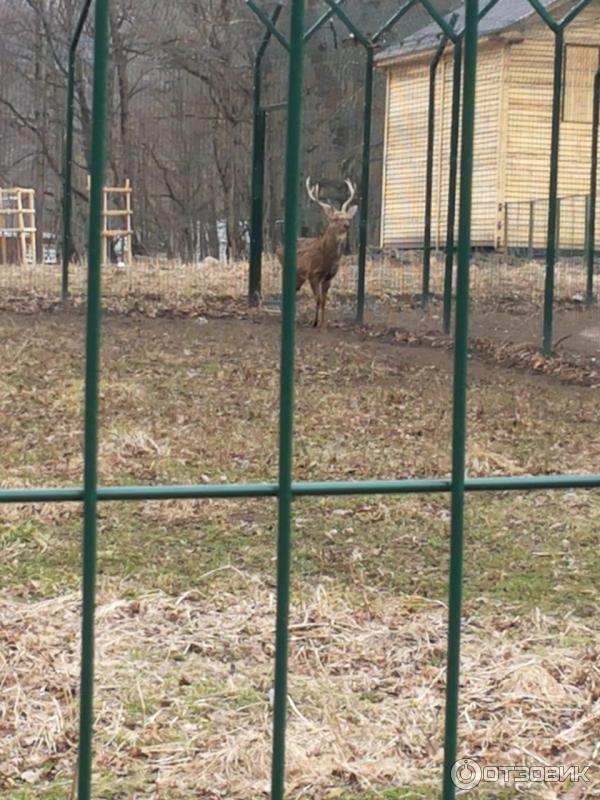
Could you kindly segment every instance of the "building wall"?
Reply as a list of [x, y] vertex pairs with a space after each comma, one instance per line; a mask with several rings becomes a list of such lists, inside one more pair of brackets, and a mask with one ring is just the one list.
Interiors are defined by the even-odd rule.
[[[533, 17], [527, 26], [515, 34], [523, 41], [510, 41], [510, 36], [500, 37], [494, 42], [482, 43], [479, 57], [475, 140], [473, 241], [476, 246], [527, 247], [530, 241], [535, 248], [546, 247], [550, 162], [554, 43], [553, 34]], [[383, 210], [381, 243], [383, 247], [422, 247], [425, 197], [429, 55], [420, 60], [406, 60], [388, 68], [388, 98], [385, 131], [385, 158], [382, 193]], [[593, 94], [593, 75], [600, 60], [600, 21], [597, 4], [593, 3], [567, 29], [565, 79], [568, 85], [563, 101], [559, 171], [560, 221], [560, 243], [563, 248], [581, 249], [585, 239], [586, 197], [589, 192]], [[446, 233], [452, 81], [452, 50], [451, 46], [439, 67], [436, 97], [436, 130], [434, 179], [433, 242], [443, 247]], [[590, 46], [587, 51], [568, 49], [580, 45]], [[600, 204], [597, 225], [600, 237]]]
[[[505, 200], [508, 204], [508, 230], [503, 233], [510, 246], [525, 246], [529, 241], [531, 224], [532, 243], [535, 248], [544, 248], [546, 244], [549, 188], [553, 82], [554, 35], [544, 26], [534, 26], [523, 43], [512, 45], [508, 50], [508, 133]], [[567, 87], [562, 99], [560, 156], [559, 161], [560, 243], [563, 248], [580, 249], [585, 239], [586, 197], [589, 193], [592, 137], [593, 75], [599, 64], [600, 26], [597, 5], [592, 3], [567, 29], [564, 77]], [[586, 49], [574, 51], [571, 47], [585, 45]]]
[[[382, 247], [422, 247], [425, 200], [429, 82], [429, 58], [389, 68], [383, 195]], [[474, 188], [473, 240], [481, 246], [494, 246], [497, 226], [499, 196], [498, 154], [500, 150], [501, 78], [504, 55], [502, 46], [490, 46], [481, 49], [478, 72]], [[434, 145], [434, 175], [433, 242], [443, 247], [446, 233], [453, 71], [452, 47], [448, 46], [448, 53], [439, 64], [436, 83], [436, 125]]]

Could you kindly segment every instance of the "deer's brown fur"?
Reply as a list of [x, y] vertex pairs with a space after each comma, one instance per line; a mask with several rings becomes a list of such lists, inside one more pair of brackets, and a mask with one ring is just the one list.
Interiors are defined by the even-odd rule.
[[[313, 327], [324, 326], [327, 295], [332, 281], [339, 269], [339, 264], [347, 238], [350, 225], [358, 209], [357, 205], [349, 206], [355, 195], [355, 188], [349, 180], [346, 181], [351, 194], [340, 210], [319, 200], [319, 186], [311, 187], [309, 177], [305, 183], [310, 199], [320, 205], [328, 219], [328, 226], [322, 237], [298, 239], [297, 256], [297, 291], [307, 282], [309, 282], [316, 301], [316, 313]], [[283, 248], [279, 248], [276, 254], [283, 266]]]

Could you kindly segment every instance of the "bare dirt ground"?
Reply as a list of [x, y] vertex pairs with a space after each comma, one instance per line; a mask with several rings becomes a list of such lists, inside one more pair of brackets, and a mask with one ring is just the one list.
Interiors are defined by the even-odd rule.
[[[275, 503], [267, 500], [103, 504], [100, 513], [95, 797], [104, 798], [256, 800], [268, 796], [274, 609]], [[449, 506], [445, 496], [391, 498], [312, 498], [295, 503], [288, 779], [290, 798], [363, 800], [437, 797], [442, 754]], [[585, 798], [599, 795], [600, 695], [598, 597], [600, 496], [595, 491], [500, 493], [468, 498], [465, 562], [464, 663], [460, 727], [461, 754], [492, 764], [591, 765], [590, 784], [521, 786], [520, 796]], [[279, 329], [277, 317], [218, 302], [169, 311], [158, 301], [148, 300], [136, 312], [129, 303], [106, 314], [103, 329], [99, 481], [112, 484], [273, 481], [277, 473]], [[77, 504], [0, 507], [0, 797], [4, 800], [62, 800], [70, 794], [76, 748], [81, 511]], [[295, 475], [300, 480], [448, 476], [450, 467], [452, 353], [444, 343], [420, 342], [394, 330], [309, 329], [310, 301], [301, 300], [297, 355]], [[2, 486], [80, 485], [82, 469], [83, 314], [39, 311], [42, 301], [4, 312], [0, 320], [0, 409]], [[600, 471], [598, 389], [554, 371], [508, 368], [474, 351], [470, 370], [468, 471], [471, 476]], [[516, 788], [482, 784], [476, 797], [513, 797]]]
[[[502, 309], [495, 306], [491, 307], [475, 303], [472, 307], [470, 318], [470, 334], [472, 338], [488, 339], [501, 346], [512, 344], [539, 346], [542, 334], [542, 315], [540, 309], [527, 307]], [[600, 315], [597, 309], [587, 310], [583, 307], [578, 310], [557, 308], [555, 314], [554, 342], [557, 353], [583, 356], [591, 361], [597, 359], [600, 364]], [[400, 298], [396, 309], [386, 308], [380, 303], [369, 309], [364, 321], [374, 326], [380, 324], [402, 328], [419, 334], [440, 333], [442, 329], [442, 310], [440, 298], [434, 298], [426, 312], [422, 310], [418, 301], [405, 296]]]

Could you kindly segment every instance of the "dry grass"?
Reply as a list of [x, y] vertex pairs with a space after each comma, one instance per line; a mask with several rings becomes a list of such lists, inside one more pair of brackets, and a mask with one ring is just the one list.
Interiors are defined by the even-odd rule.
[[[136, 296], [140, 298], [155, 295], [166, 301], [189, 299], [199, 294], [238, 298], [246, 298], [248, 267], [246, 262], [223, 264], [211, 261], [197, 264], [185, 264], [173, 261], [140, 259], [130, 268], [107, 267], [104, 271], [104, 294], [110, 297]], [[474, 300], [489, 303], [504, 303], [508, 301], [537, 306], [542, 305], [544, 286], [544, 262], [519, 260], [512, 263], [503, 261], [501, 256], [479, 256], [474, 259], [472, 270], [472, 294]], [[418, 254], [406, 254], [401, 261], [385, 256], [371, 259], [367, 266], [367, 293], [371, 300], [381, 300], [391, 296], [420, 296], [422, 272]], [[0, 290], [7, 295], [25, 292], [60, 295], [61, 269], [57, 266], [38, 265], [34, 267], [1, 267], [0, 272]], [[585, 294], [586, 280], [585, 269], [580, 259], [561, 261], [556, 268], [555, 298], [559, 301], [582, 300]], [[332, 288], [333, 295], [350, 298], [355, 296], [357, 279], [356, 256], [345, 257]], [[267, 298], [280, 294], [281, 269], [278, 261], [271, 256], [265, 256], [263, 267], [263, 296]], [[433, 256], [431, 268], [431, 291], [439, 296], [443, 294], [444, 257]], [[70, 284], [73, 295], [85, 294], [86, 278], [85, 267], [72, 264], [70, 272]]]
[[[105, 504], [100, 511], [96, 790], [97, 798], [263, 798], [268, 779], [273, 638], [274, 508], [273, 502]], [[436, 796], [441, 755], [448, 543], [448, 502], [446, 497], [304, 499], [295, 503], [289, 779], [291, 797], [400, 800], [406, 789], [428, 799]], [[599, 496], [595, 491], [473, 497], [468, 499], [461, 751], [490, 763], [592, 763], [599, 739], [597, 589]], [[275, 478], [278, 395], [278, 327], [271, 319], [152, 319], [109, 315], [103, 329], [100, 471], [102, 484], [269, 480]], [[0, 507], [0, 739], [0, 796], [5, 800], [62, 800], [69, 796], [76, 737], [81, 511], [77, 504]], [[411, 348], [339, 330], [315, 332], [298, 331], [295, 475], [306, 480], [446, 476], [450, 467], [451, 359], [445, 350]], [[0, 387], [2, 485], [77, 485], [81, 480], [82, 316], [74, 314], [3, 315], [0, 354], [5, 366]], [[596, 392], [504, 371], [471, 362], [468, 467], [471, 475], [597, 470], [600, 457]], [[485, 796], [499, 798], [495, 785]]]
[[[274, 616], [274, 593], [251, 575], [238, 574], [238, 592], [217, 594], [204, 603], [191, 593], [175, 598], [154, 592], [129, 601], [106, 589], [99, 599], [97, 640], [96, 765], [100, 776], [112, 776], [110, 787], [97, 797], [224, 798], [244, 800], [268, 796], [271, 722], [270, 697]], [[289, 797], [332, 798], [385, 786], [436, 786], [442, 761], [446, 612], [443, 607], [410, 596], [392, 601], [366, 591], [359, 605], [319, 585], [294, 604], [291, 617], [290, 706], [288, 746]], [[556, 620], [536, 614], [521, 618], [499, 612], [484, 624], [473, 618], [464, 625], [461, 752], [490, 765], [596, 765], [600, 743], [600, 670], [597, 660], [599, 631], [572, 620]], [[4, 744], [0, 765], [1, 782], [8, 793], [24, 781], [40, 787], [51, 781], [66, 787], [74, 767], [77, 709], [79, 602], [73, 595], [26, 603], [4, 593], [0, 597], [1, 664], [0, 725]], [[577, 798], [598, 796], [600, 776], [592, 771], [592, 784], [581, 784]], [[535, 794], [541, 797], [557, 797], [549, 786]]]

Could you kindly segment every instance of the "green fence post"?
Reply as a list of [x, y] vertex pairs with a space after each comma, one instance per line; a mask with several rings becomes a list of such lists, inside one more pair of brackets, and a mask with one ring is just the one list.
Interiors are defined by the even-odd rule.
[[451, 774], [457, 755], [459, 683], [463, 561], [466, 443], [469, 289], [474, 138], [478, 34], [478, 0], [466, 0], [464, 48], [464, 85], [461, 168], [460, 207], [454, 381], [451, 533], [448, 642], [443, 793], [444, 800], [454, 800], [456, 789]]
[[258, 305], [262, 290], [262, 271], [264, 190], [266, 127], [267, 114], [264, 110], [257, 108], [254, 114], [253, 141], [252, 201], [251, 212], [251, 230], [249, 268], [249, 305], [254, 306]]
[[597, 199], [598, 148], [598, 136], [600, 124], [600, 68], [596, 73], [594, 83], [594, 98], [592, 136], [591, 169], [590, 179], [589, 208], [587, 226], [587, 246], [586, 261], [587, 271], [586, 294], [586, 303], [589, 307], [593, 302], [596, 223]]
[[[258, 304], [261, 292], [263, 236], [264, 182], [265, 164], [266, 114], [261, 107], [262, 83], [262, 62], [272, 35], [271, 31], [267, 28], [256, 54], [254, 67], [253, 134], [250, 239], [248, 300], [251, 307]], [[279, 2], [270, 18], [271, 24], [276, 25], [283, 7]]]
[[450, 335], [451, 323], [453, 270], [454, 262], [456, 211], [456, 199], [458, 179], [458, 160], [460, 133], [461, 80], [462, 74], [462, 39], [454, 44], [453, 88], [452, 99], [449, 181], [445, 263], [443, 312], [443, 328], [446, 335]]
[[[566, 14], [562, 19], [560, 25], [563, 29], [567, 27], [591, 2], [593, 0], [579, 0]], [[539, 0], [535, 0], [538, 4]], [[531, 4], [532, 0], [530, 0]]]
[[[304, 40], [305, 44], [312, 38], [314, 34], [320, 30], [322, 26], [328, 22], [334, 14], [334, 10], [330, 8], [322, 14], [307, 30], [304, 35]], [[336, 0], [336, 5], [341, 5], [345, 0]]]
[[[454, 60], [451, 123], [450, 157], [447, 224], [444, 281], [443, 312], [443, 330], [446, 335], [451, 334], [452, 296], [455, 241], [456, 211], [456, 199], [458, 179], [458, 158], [460, 135], [461, 72], [463, 48], [462, 44], [463, 30], [454, 42]], [[491, 0], [478, 12], [480, 21], [500, 0]]]
[[271, 33], [280, 43], [286, 50], [289, 50], [289, 44], [287, 39], [275, 25], [272, 20], [254, 0], [245, 0], [247, 5], [263, 24], [267, 31]]
[[481, 10], [478, 18], [480, 22], [501, 0], [490, 0]]
[[435, 97], [437, 70], [449, 38], [444, 34], [430, 65], [429, 75], [428, 127], [427, 138], [426, 179], [425, 208], [424, 241], [422, 284], [422, 307], [427, 308], [430, 294], [431, 244], [433, 193], [434, 151], [435, 139]]
[[84, 466], [83, 593], [80, 705], [78, 778], [78, 800], [91, 800], [91, 789], [93, 718], [94, 634], [96, 574], [98, 416], [99, 404], [100, 331], [101, 311], [101, 231], [104, 181], [109, 31], [109, 0], [96, 0], [91, 157], [91, 181], [88, 250], [88, 292], [86, 334]]
[[562, 97], [564, 55], [564, 32], [566, 27], [590, 4], [591, 0], [579, 0], [558, 23], [540, 0], [528, 0], [529, 4], [545, 22], [555, 35], [553, 94], [550, 178], [547, 238], [546, 275], [545, 279], [543, 333], [542, 351], [546, 356], [552, 353], [553, 330], [553, 311], [555, 272], [559, 221], [558, 202], [558, 189], [561, 105]]
[[299, 200], [304, 44], [303, 32], [304, 20], [304, 0], [292, 0], [291, 15], [286, 165], [285, 202], [285, 218], [282, 323], [280, 397], [277, 573], [277, 603], [272, 771], [272, 800], [283, 800], [285, 776], [285, 742], [287, 703], [288, 627], [292, 536], [292, 503], [294, 390], [295, 326], [297, 247], [299, 220]]
[[372, 120], [374, 64], [374, 54], [373, 49], [370, 45], [366, 50], [365, 99], [364, 109], [361, 184], [360, 211], [359, 222], [359, 239], [356, 320], [358, 324], [362, 324], [364, 320], [364, 312], [366, 288], [366, 264], [368, 241], [369, 200]]
[[71, 47], [69, 54], [67, 95], [67, 110], [64, 167], [63, 174], [63, 229], [61, 298], [63, 303], [67, 303], [69, 296], [69, 269], [71, 250], [71, 233], [72, 199], [71, 191], [72, 183], [73, 143], [74, 111], [75, 53]]
[[553, 99], [551, 151], [550, 160], [549, 212], [548, 217], [546, 270], [544, 296], [543, 341], [543, 353], [548, 356], [552, 353], [553, 333], [553, 312], [555, 273], [557, 254], [558, 222], [558, 187], [561, 103], [562, 93], [564, 50], [564, 31], [558, 27], [555, 32]]
[[330, 9], [341, 21], [347, 29], [365, 49], [366, 58], [365, 97], [364, 107], [360, 210], [359, 215], [359, 243], [357, 289], [357, 303], [356, 320], [358, 324], [362, 324], [364, 317], [365, 289], [366, 279], [366, 262], [368, 239], [369, 194], [370, 174], [370, 160], [372, 121], [374, 54], [372, 42], [362, 33], [335, 0], [325, 0]]
[[66, 128], [63, 173], [63, 228], [61, 298], [64, 304], [68, 301], [69, 293], [69, 268], [72, 245], [71, 227], [72, 223], [72, 180], [74, 124], [75, 64], [77, 47], [88, 15], [92, 0], [85, 0], [69, 47], [66, 108]]
[[588, 194], [584, 196], [584, 225], [583, 248], [584, 259], [585, 259], [587, 263], [587, 257], [589, 245], [588, 239], [590, 219], [590, 195]]
[[533, 259], [534, 249], [534, 241], [535, 219], [535, 201], [531, 200], [529, 204], [529, 219], [528, 242], [528, 259], [531, 260]]
[[400, 19], [419, 1], [417, 0], [407, 0], [407, 2], [390, 17], [378, 30], [372, 39], [375, 44], [382, 36], [395, 26]]
[[453, 26], [446, 18], [445, 14], [437, 9], [431, 0], [419, 0], [421, 5], [429, 15], [433, 19], [444, 34], [454, 43], [457, 38]]

